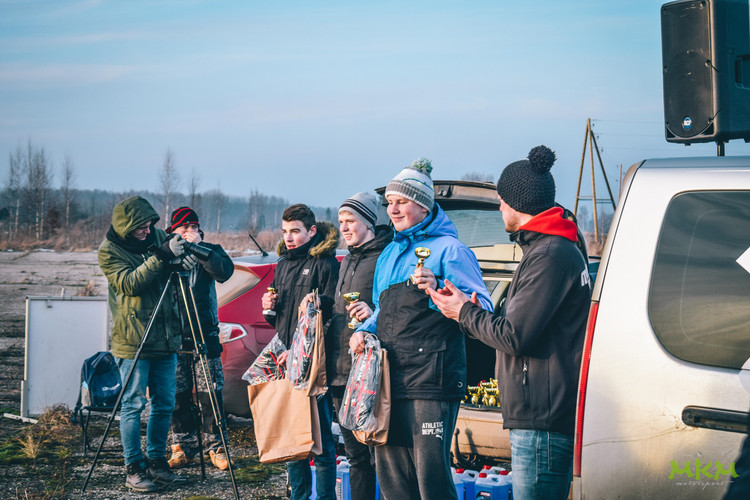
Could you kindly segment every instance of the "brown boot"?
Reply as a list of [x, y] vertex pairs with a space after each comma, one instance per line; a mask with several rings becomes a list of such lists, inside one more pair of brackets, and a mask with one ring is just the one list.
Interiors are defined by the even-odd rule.
[[180, 444], [170, 446], [172, 450], [172, 455], [168, 461], [169, 467], [174, 469], [183, 467], [187, 465], [191, 462], [191, 458], [188, 457], [182, 449]]
[[210, 458], [214, 466], [221, 470], [225, 470], [228, 469], [229, 465], [228, 457], [223, 448], [218, 448], [215, 453], [213, 450], [209, 451]]

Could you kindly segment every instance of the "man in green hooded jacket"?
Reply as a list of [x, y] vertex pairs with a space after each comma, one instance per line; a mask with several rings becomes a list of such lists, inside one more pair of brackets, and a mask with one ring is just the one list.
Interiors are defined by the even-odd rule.
[[[119, 202], [113, 210], [112, 224], [99, 248], [98, 257], [99, 265], [108, 281], [109, 305], [113, 320], [111, 351], [117, 360], [124, 381], [135, 361], [135, 369], [122, 397], [120, 428], [127, 474], [126, 486], [134, 491], [145, 492], [156, 491], [160, 486], [184, 484], [187, 479], [171, 472], [165, 456], [170, 422], [174, 407], [176, 384], [176, 353], [182, 342], [179, 312], [174, 295], [168, 292], [157, 312], [156, 306], [172, 270], [195, 263], [195, 258], [179, 259], [184, 253], [184, 241], [178, 237], [169, 238], [165, 231], [153, 226], [160, 218], [148, 201], [138, 195]], [[147, 429], [147, 448], [145, 458], [141, 448], [140, 417], [147, 401], [146, 394], [147, 388], [151, 405]], [[134, 358], [152, 315], [154, 317], [152, 326], [136, 363]]]

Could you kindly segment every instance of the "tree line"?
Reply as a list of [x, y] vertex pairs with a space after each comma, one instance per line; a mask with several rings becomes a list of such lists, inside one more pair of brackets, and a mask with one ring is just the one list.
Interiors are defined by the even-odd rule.
[[[149, 200], [160, 215], [159, 226], [165, 227], [174, 208], [189, 205], [199, 214], [202, 230], [213, 233], [252, 233], [255, 237], [265, 231], [276, 231], [280, 226], [281, 214], [290, 201], [280, 197], [264, 194], [253, 188], [246, 197], [225, 195], [218, 189], [200, 191], [200, 180], [194, 170], [186, 181], [187, 191], [182, 191], [182, 176], [176, 164], [173, 151], [168, 147], [159, 171], [157, 188], [153, 191], [147, 190], [112, 191], [97, 189], [77, 189], [76, 184], [76, 172], [73, 159], [67, 155], [57, 169], [47, 149], [28, 140], [26, 144], [20, 144], [9, 153], [8, 166], [0, 193], [0, 250], [16, 249], [20, 250], [45, 247], [60, 250], [96, 249], [111, 223], [111, 216], [114, 206], [126, 197], [139, 195]], [[337, 216], [336, 207], [312, 207], [319, 220], [335, 221]]]

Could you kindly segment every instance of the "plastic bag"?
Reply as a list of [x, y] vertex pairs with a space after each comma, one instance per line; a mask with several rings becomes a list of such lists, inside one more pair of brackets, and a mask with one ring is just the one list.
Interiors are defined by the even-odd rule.
[[274, 380], [284, 379], [286, 367], [278, 363], [278, 359], [279, 355], [288, 349], [279, 338], [277, 333], [251, 365], [241, 378], [247, 381], [250, 385], [254, 385]]
[[308, 302], [305, 307], [301, 308], [300, 313], [287, 362], [288, 377], [292, 383], [293, 387], [297, 389], [307, 389], [310, 381], [310, 377], [316, 340], [317, 331], [321, 324], [318, 320], [321, 312], [315, 308], [315, 300]]
[[342, 405], [339, 414], [339, 421], [342, 426], [351, 430], [370, 432], [375, 429], [377, 422], [373, 411], [375, 407], [379, 388], [382, 351], [379, 340], [374, 335], [366, 335], [365, 340], [365, 347], [362, 353], [353, 355], [352, 366], [342, 401]]

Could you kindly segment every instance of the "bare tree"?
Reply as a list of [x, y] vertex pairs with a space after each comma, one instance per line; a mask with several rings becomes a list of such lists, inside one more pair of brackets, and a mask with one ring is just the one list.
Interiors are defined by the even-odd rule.
[[177, 171], [172, 150], [168, 148], [165, 155], [160, 175], [161, 188], [165, 196], [165, 221], [170, 221], [170, 199], [172, 194], [176, 192], [180, 182], [179, 172]]
[[486, 182], [495, 182], [495, 178], [494, 174], [474, 171], [462, 175], [461, 180], [473, 181]]
[[8, 235], [9, 240], [15, 239], [18, 230], [22, 193], [23, 161], [22, 163], [23, 152], [19, 143], [14, 152], [9, 153], [9, 173], [6, 182], [6, 189], [8, 201], [9, 216]]
[[189, 200], [190, 198], [189, 206], [199, 213], [199, 198], [198, 189], [200, 181], [200, 177], [197, 173], [195, 167], [193, 167], [190, 178], [189, 183]]
[[62, 166], [62, 188], [64, 199], [65, 208], [64, 219], [64, 226], [66, 230], [66, 243], [68, 236], [68, 230], [70, 226], [70, 208], [73, 197], [73, 187], [75, 179], [75, 171], [72, 159], [69, 155], [66, 155]]
[[257, 234], [263, 228], [260, 223], [263, 219], [263, 213], [266, 207], [267, 201], [267, 196], [259, 192], [258, 188], [254, 188], [249, 195], [249, 229], [253, 234]]
[[215, 230], [217, 233], [221, 232], [222, 214], [225, 202], [225, 197], [218, 188], [206, 192], [203, 197], [205, 204], [203, 210], [206, 215], [205, 220], [207, 229], [211, 227], [215, 219]]
[[45, 214], [46, 202], [52, 179], [51, 166], [47, 155], [43, 147], [35, 148], [29, 139], [27, 145], [24, 169], [27, 176], [27, 181], [26, 188], [32, 210], [34, 233], [36, 240], [40, 241], [43, 237], [45, 226]]
[[221, 188], [217, 188], [216, 193], [216, 199], [215, 201], [217, 218], [216, 219], [216, 232], [221, 234], [221, 221], [222, 211], [224, 203], [224, 196], [220, 189]]

